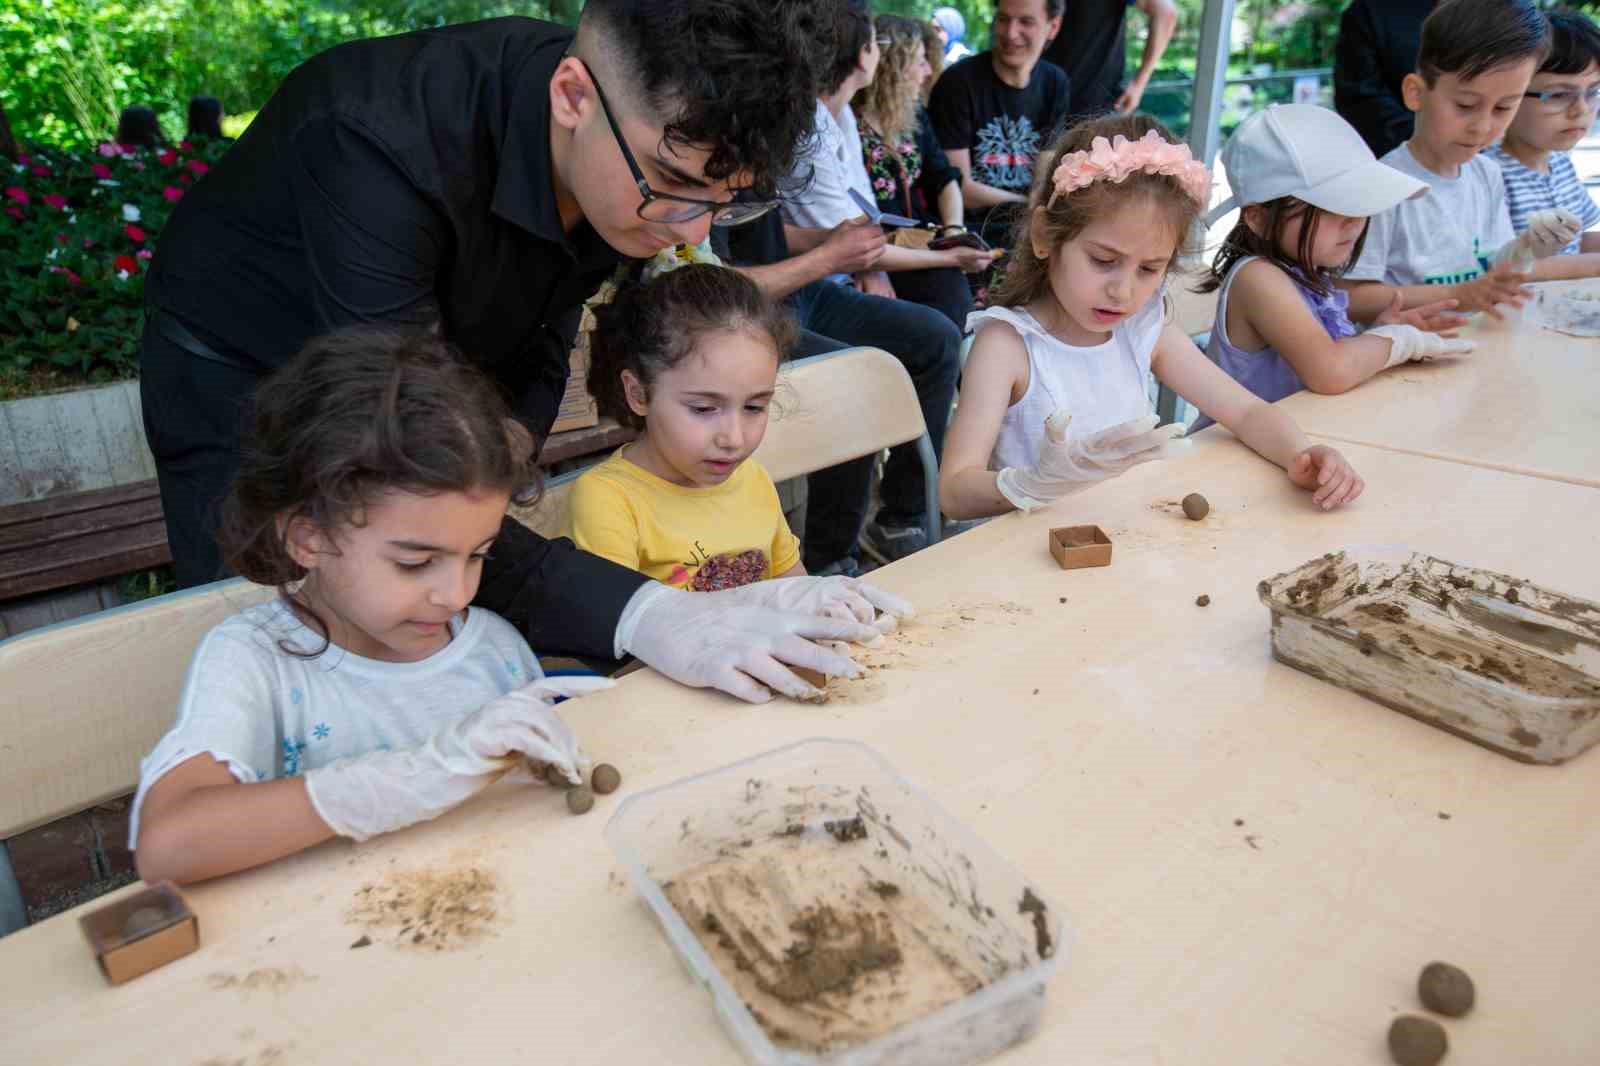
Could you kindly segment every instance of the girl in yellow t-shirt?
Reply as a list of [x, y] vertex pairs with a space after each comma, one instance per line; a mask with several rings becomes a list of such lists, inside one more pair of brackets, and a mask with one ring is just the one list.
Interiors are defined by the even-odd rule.
[[601, 413], [642, 431], [641, 437], [582, 475], [572, 487], [569, 533], [578, 546], [671, 585], [697, 591], [726, 589], [770, 578], [804, 575], [798, 540], [789, 530], [772, 480], [759, 463], [748, 460], [764, 437], [779, 365], [793, 345], [797, 327], [750, 279], [729, 268], [695, 263], [619, 292], [612, 303], [596, 307], [588, 385]]

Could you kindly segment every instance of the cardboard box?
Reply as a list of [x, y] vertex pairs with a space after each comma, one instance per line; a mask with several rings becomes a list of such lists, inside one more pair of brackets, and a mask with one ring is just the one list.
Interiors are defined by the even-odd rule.
[[1092, 525], [1052, 528], [1049, 533], [1049, 550], [1062, 569], [1105, 566], [1110, 565], [1112, 554], [1112, 542], [1099, 526]]
[[80, 918], [80, 925], [107, 980], [114, 985], [121, 984], [192, 952], [199, 946], [198, 920], [176, 888], [169, 883], [163, 882], [93, 911]]

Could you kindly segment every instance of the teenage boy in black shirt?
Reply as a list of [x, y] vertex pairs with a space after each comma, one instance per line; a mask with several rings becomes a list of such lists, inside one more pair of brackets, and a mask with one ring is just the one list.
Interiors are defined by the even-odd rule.
[[928, 106], [933, 125], [949, 159], [962, 173], [962, 192], [970, 228], [981, 231], [996, 247], [1009, 244], [1006, 222], [1025, 202], [1037, 159], [1069, 112], [1070, 90], [1068, 75], [1040, 55], [1060, 28], [1064, 0], [998, 0], [994, 17], [991, 49], [969, 57], [943, 72], [936, 83]]
[[[577, 30], [517, 17], [345, 44], [292, 71], [237, 144], [178, 206], [161, 238], [148, 283], [141, 381], [146, 433], [157, 462], [168, 531], [181, 585], [211, 581], [222, 571], [210, 529], [235, 467], [242, 410], [257, 382], [315, 335], [349, 323], [384, 322], [436, 329], [504, 384], [527, 431], [542, 439], [553, 420], [568, 368], [562, 325], [621, 258], [704, 239], [713, 221], [736, 222], [757, 210], [732, 200], [744, 188], [764, 207], [810, 135], [818, 81], [831, 56], [835, 0], [588, 0]], [[509, 519], [483, 573], [477, 602], [512, 620], [537, 649], [611, 658], [629, 652], [686, 684], [721, 688], [750, 700], [810, 692], [782, 663], [807, 666], [824, 657], [833, 672], [852, 673], [851, 664], [802, 638], [830, 636], [831, 620], [802, 617], [824, 586], [762, 582], [741, 595], [666, 596], [635, 573], [542, 538]]]
[[1341, 17], [1334, 66], [1335, 110], [1355, 128], [1379, 158], [1409, 140], [1414, 130], [1414, 117], [1403, 101], [1401, 86], [1406, 76], [1414, 71], [1420, 48], [1421, 27], [1437, 0], [1354, 0]]

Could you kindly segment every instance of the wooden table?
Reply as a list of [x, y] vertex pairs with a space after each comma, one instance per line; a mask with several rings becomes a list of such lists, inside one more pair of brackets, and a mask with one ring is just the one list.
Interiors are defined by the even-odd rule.
[[1600, 340], [1570, 337], [1518, 319], [1500, 324], [1481, 319], [1463, 333], [1479, 342], [1476, 352], [1462, 358], [1410, 364], [1385, 372], [1346, 394], [1327, 397], [1305, 392], [1280, 402], [1307, 432], [1332, 440], [1369, 444], [1493, 468], [1600, 486]]
[[[1357, 506], [1327, 515], [1227, 436], [1206, 434], [1174, 461], [1149, 465], [1044, 512], [997, 519], [875, 574], [875, 580], [918, 601], [930, 650], [917, 667], [881, 672], [831, 704], [751, 706], [676, 686], [647, 671], [565, 710], [590, 752], [624, 768], [625, 792], [673, 780], [811, 735], [866, 741], [1026, 872], [1067, 912], [1072, 941], [1038, 1036], [999, 1061], [1047, 1064], [1381, 1064], [1391, 1016], [1415, 1009], [1414, 976], [1435, 957], [1459, 963], [1478, 980], [1480, 1005], [1451, 1028], [1451, 1066], [1594, 1064], [1600, 1043], [1600, 915], [1592, 901], [1600, 873], [1600, 754], [1554, 768], [1521, 765], [1272, 662], [1256, 581], [1344, 543], [1394, 541], [1600, 599], [1600, 493], [1588, 487], [1354, 446], [1346, 449], [1371, 486]], [[558, 795], [504, 784], [436, 822], [358, 846], [342, 842], [189, 891], [205, 940], [200, 952], [115, 990], [103, 985], [69, 912], [0, 941], [0, 1025], [7, 1057], [19, 1062], [354, 1063], [566, 1060], [732, 1064], [741, 1060], [644, 907], [626, 889], [600, 834], [613, 799], [582, 819], [568, 816]], [[345, 917], [360, 889], [399, 869], [472, 866], [493, 872], [505, 889], [492, 936], [452, 952], [350, 946], [363, 931]], [[1061, 572], [1045, 550], [1048, 527], [1098, 522], [1117, 542], [1110, 568]], [[1213, 516], [1193, 524], [1174, 513], [1176, 499], [1198, 489], [1211, 498]], [[946, 630], [963, 613], [980, 621]]]
[[636, 431], [623, 427], [610, 417], [603, 417], [595, 426], [555, 433], [548, 437], [540, 451], [538, 462], [544, 466], [552, 466], [564, 461], [609, 451], [638, 437]]

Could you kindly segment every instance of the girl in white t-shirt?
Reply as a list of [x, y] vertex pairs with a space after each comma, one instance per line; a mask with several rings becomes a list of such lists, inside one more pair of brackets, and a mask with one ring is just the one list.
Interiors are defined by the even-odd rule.
[[1148, 398], [1147, 377], [1154, 375], [1284, 471], [1324, 510], [1354, 500], [1365, 484], [1336, 449], [1309, 443], [1290, 417], [1252, 395], [1213, 364], [1177, 326], [1165, 320], [1163, 281], [1209, 196], [1210, 175], [1157, 120], [1137, 115], [1092, 119], [1068, 130], [1041, 160], [1008, 271], [993, 306], [968, 318], [976, 334], [946, 445], [940, 482], [941, 508], [954, 519], [1036, 508], [1162, 455], [1165, 443], [1182, 433], [1181, 425], [1157, 426]]
[[190, 665], [174, 726], [143, 761], [129, 836], [143, 878], [195, 881], [266, 863], [337, 835], [359, 840], [437, 816], [486, 787], [526, 758], [578, 781], [587, 763], [577, 741], [552, 707], [556, 699], [610, 685], [598, 678], [545, 679], [527, 643], [506, 621], [480, 607], [467, 608], [512, 497], [534, 483], [530, 444], [492, 383], [432, 335], [366, 327], [320, 337], [265, 382], [255, 397], [253, 434], [222, 516], [223, 553], [235, 573], [279, 589], [279, 597], [223, 621], [203, 638]]

